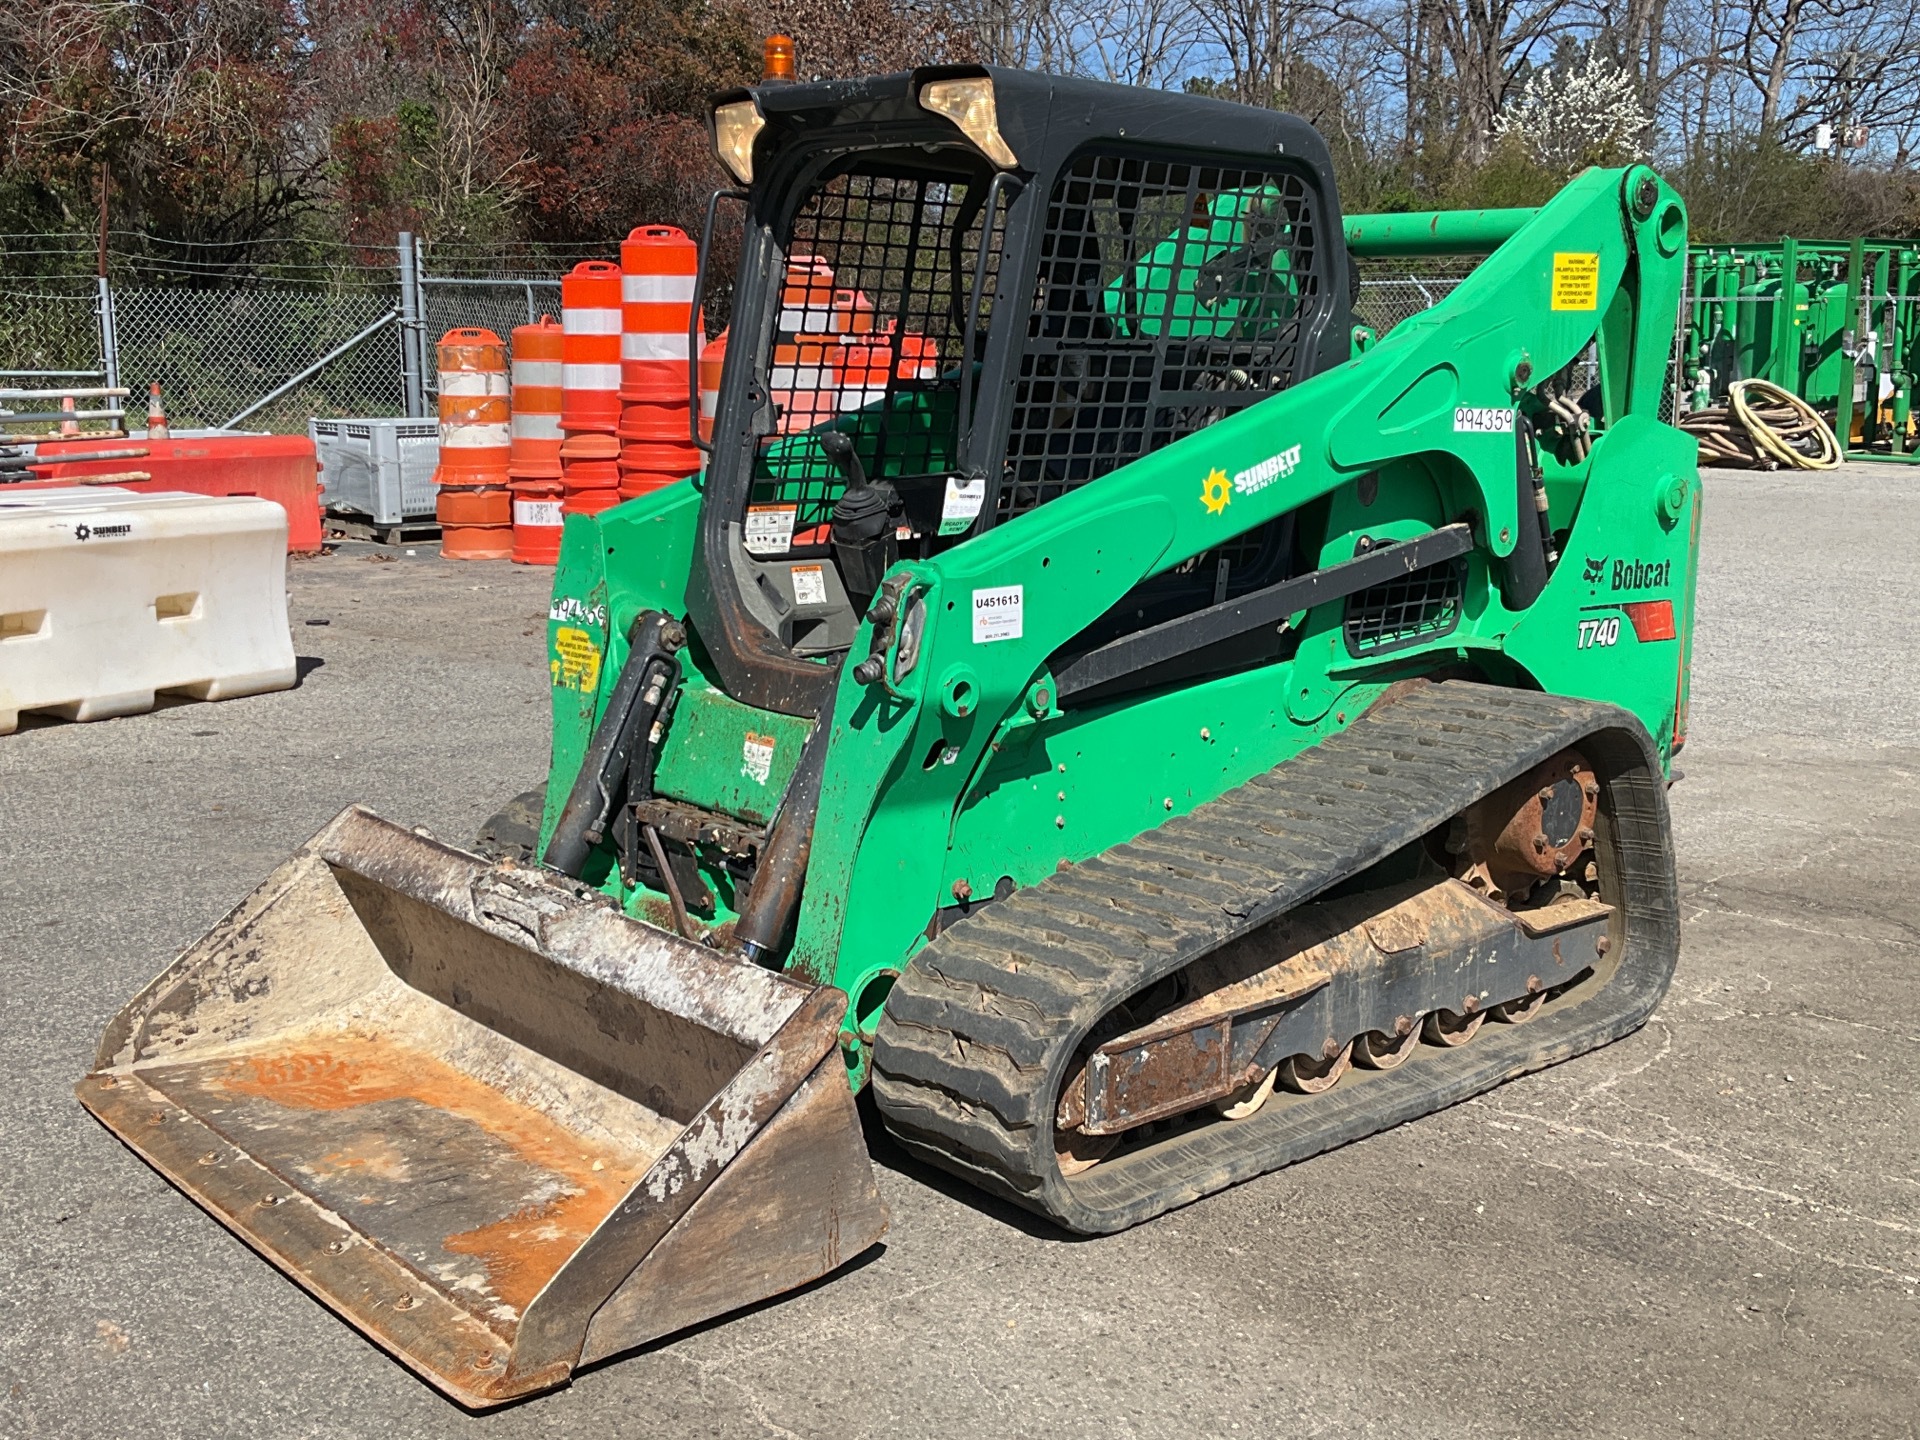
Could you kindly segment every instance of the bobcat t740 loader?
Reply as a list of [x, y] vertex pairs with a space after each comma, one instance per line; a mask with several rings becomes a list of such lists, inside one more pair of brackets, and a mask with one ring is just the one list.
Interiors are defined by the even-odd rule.
[[[703, 473], [566, 527], [550, 613], [553, 762], [525, 859], [488, 860], [349, 809], [139, 996], [111, 1026], [79, 1095], [132, 1148], [306, 1288], [452, 1397], [483, 1406], [566, 1381], [573, 1368], [804, 1283], [870, 1246], [886, 1228], [854, 1102], [862, 1087], [906, 1150], [1076, 1232], [1110, 1232], [1609, 1042], [1642, 1023], [1669, 983], [1679, 935], [1665, 783], [1684, 731], [1699, 499], [1694, 442], [1660, 420], [1687, 245], [1682, 202], [1650, 169], [1588, 170], [1539, 210], [1342, 217], [1324, 142], [1298, 118], [1216, 101], [996, 69], [942, 67], [864, 80], [757, 86], [714, 102], [714, 148], [736, 183], [709, 206], [699, 301], [730, 333]], [[1390, 327], [1364, 325], [1360, 260], [1484, 256], [1440, 303]]]

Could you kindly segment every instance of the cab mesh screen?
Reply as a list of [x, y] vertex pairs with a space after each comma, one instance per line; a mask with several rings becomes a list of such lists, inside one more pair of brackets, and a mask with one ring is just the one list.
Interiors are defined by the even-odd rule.
[[[817, 546], [843, 484], [840, 472], [807, 435], [829, 424], [853, 434], [866, 470], [875, 477], [936, 474], [953, 468], [960, 382], [971, 369], [961, 361], [983, 227], [989, 235], [983, 291], [991, 296], [1000, 230], [981, 225], [987, 189], [982, 176], [866, 159], [817, 183], [803, 201], [793, 222], [771, 350], [761, 370], [777, 414], [777, 435], [762, 455], [754, 500], [795, 505], [793, 548]], [[985, 343], [985, 313], [976, 327], [976, 350]]]
[[1314, 198], [1304, 183], [1284, 169], [1224, 166], [1090, 152], [1079, 157], [1059, 176], [1048, 199], [1034, 301], [1020, 363], [997, 513], [1003, 519], [1026, 512], [1293, 383], [1300, 363], [1303, 329], [1318, 311], [1324, 271]]

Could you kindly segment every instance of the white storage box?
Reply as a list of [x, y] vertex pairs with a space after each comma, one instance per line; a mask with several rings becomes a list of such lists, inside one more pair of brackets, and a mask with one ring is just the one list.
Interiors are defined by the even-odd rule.
[[73, 721], [147, 712], [161, 691], [214, 700], [291, 688], [297, 677], [285, 605], [286, 511], [268, 499], [165, 492], [143, 494], [97, 486], [10, 492], [0, 488], [0, 735], [14, 731], [21, 711], [48, 711]]
[[318, 457], [322, 504], [329, 512], [367, 517], [375, 526], [389, 527], [434, 516], [437, 496], [434, 474], [438, 463], [439, 431], [437, 420], [381, 418], [313, 419], [308, 426]]

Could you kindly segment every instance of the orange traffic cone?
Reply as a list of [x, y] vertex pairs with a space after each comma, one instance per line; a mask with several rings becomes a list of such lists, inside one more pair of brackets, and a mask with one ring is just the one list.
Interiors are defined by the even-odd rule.
[[147, 439], [152, 440], [164, 440], [170, 438], [170, 432], [161, 397], [161, 385], [157, 380], [150, 384], [147, 418]]

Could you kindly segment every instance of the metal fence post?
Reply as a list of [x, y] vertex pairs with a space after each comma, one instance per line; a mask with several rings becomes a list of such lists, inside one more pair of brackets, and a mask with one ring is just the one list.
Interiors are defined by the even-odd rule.
[[97, 277], [98, 309], [102, 361], [108, 388], [118, 388], [120, 383], [117, 327], [109, 279], [104, 274]]
[[437, 343], [428, 339], [432, 326], [427, 300], [424, 247], [423, 238], [416, 234], [413, 238], [413, 269], [414, 303], [419, 326], [417, 346], [418, 362], [422, 391], [422, 417], [438, 417], [438, 384]]
[[425, 413], [422, 317], [419, 302], [414, 238], [410, 232], [400, 231], [397, 238], [400, 299], [403, 407], [408, 418], [421, 418]]

